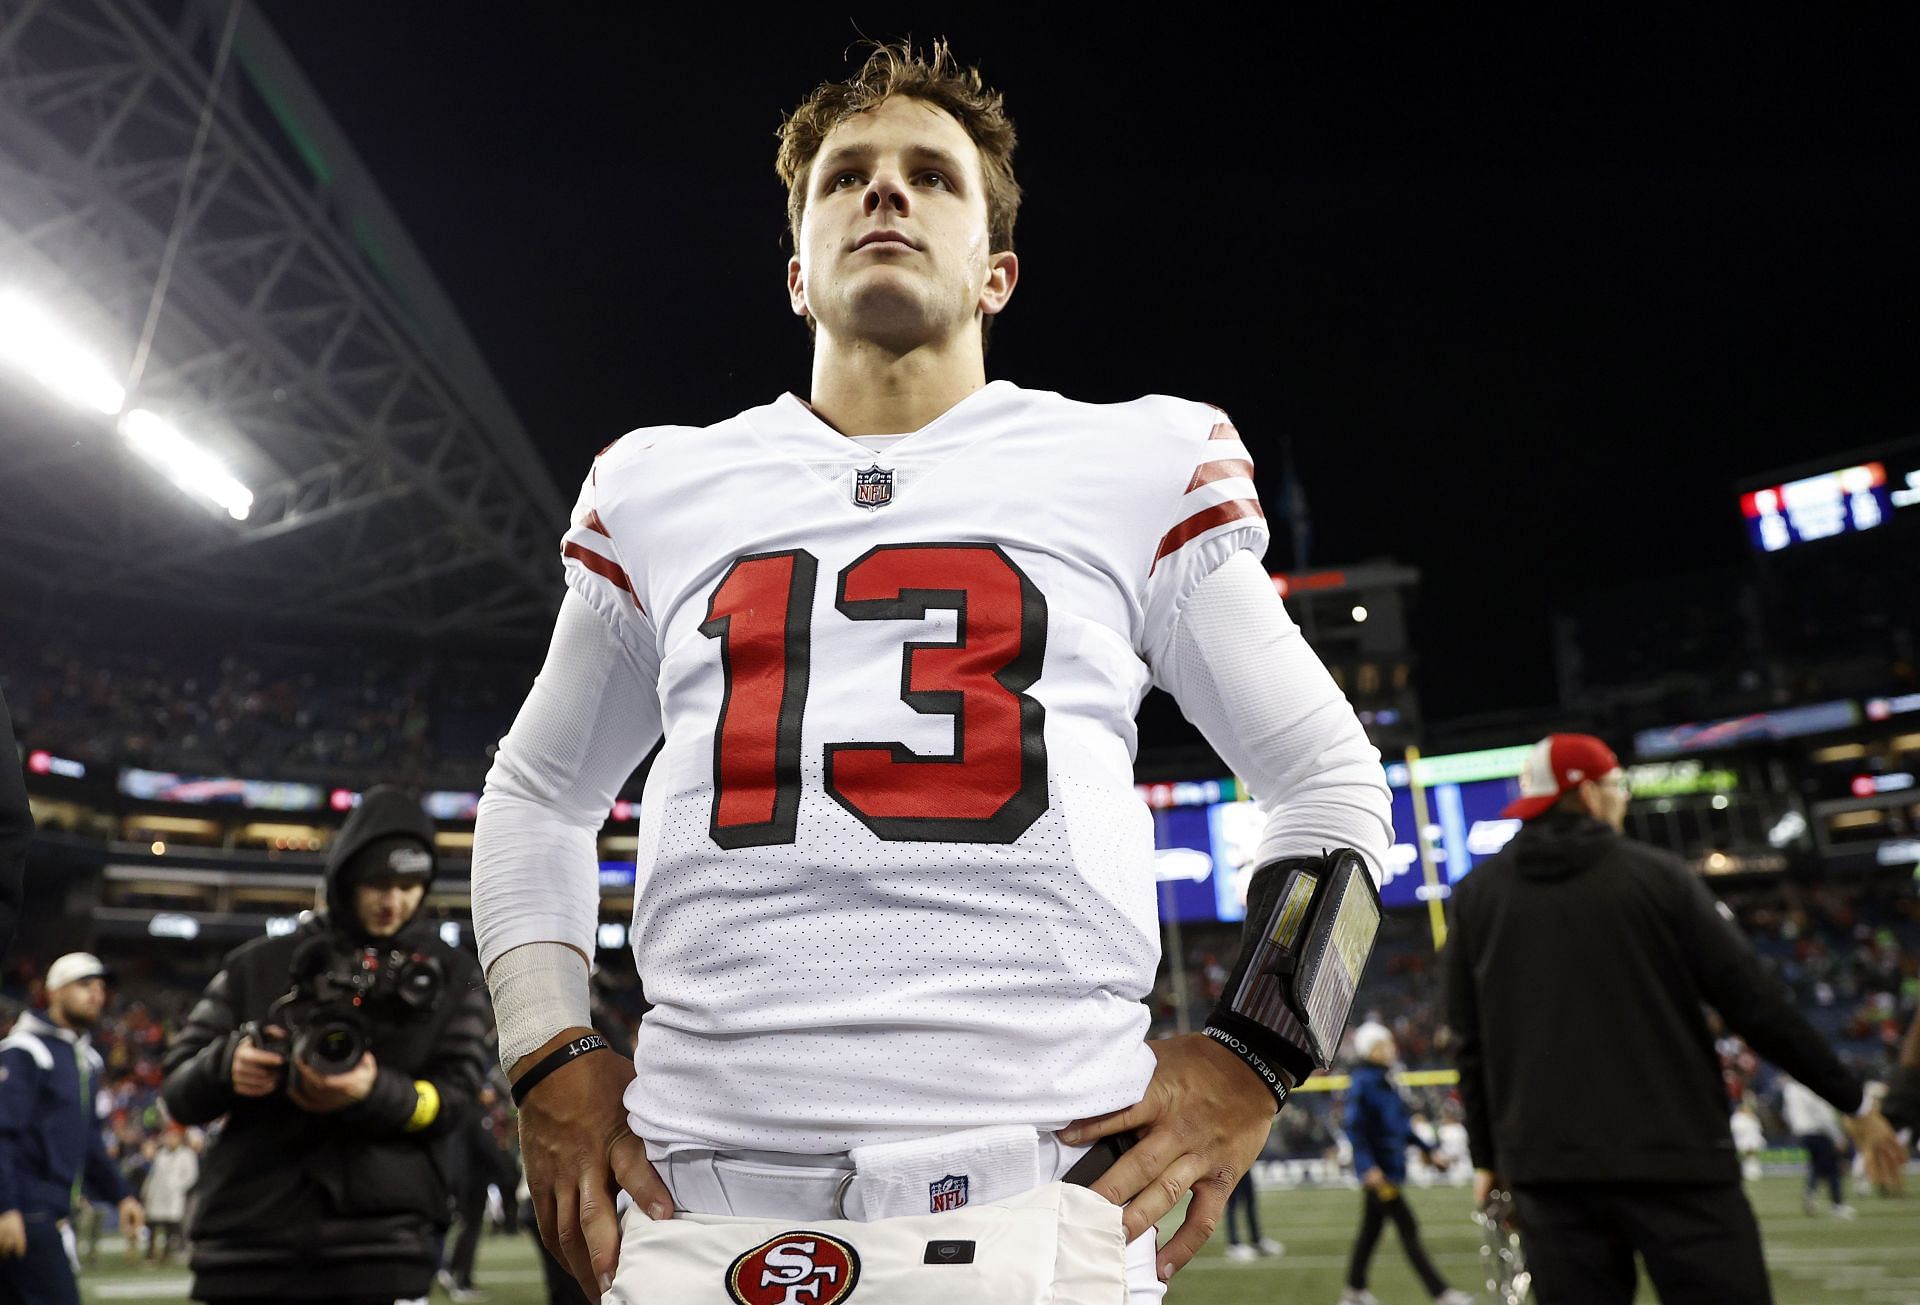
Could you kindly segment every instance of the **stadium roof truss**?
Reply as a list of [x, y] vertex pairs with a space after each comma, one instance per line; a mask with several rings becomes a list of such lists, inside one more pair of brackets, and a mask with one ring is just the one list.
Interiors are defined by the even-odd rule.
[[[0, 569], [60, 602], [111, 593], [271, 620], [312, 618], [423, 634], [532, 634], [547, 628], [560, 591], [557, 543], [567, 506], [425, 262], [276, 36], [242, 0], [0, 0], [0, 288], [25, 292], [97, 345], [110, 368], [130, 373], [172, 232], [178, 242], [135, 400], [186, 428], [255, 494], [243, 522], [177, 492], [131, 455], [108, 418], [67, 410], [7, 377], [0, 386]], [[196, 168], [188, 168], [204, 112], [211, 115]]]

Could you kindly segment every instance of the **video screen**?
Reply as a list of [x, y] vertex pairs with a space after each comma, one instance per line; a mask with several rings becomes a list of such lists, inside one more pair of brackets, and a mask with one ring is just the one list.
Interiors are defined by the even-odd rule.
[[[1266, 815], [1250, 801], [1240, 800], [1154, 810], [1156, 861], [1161, 917], [1183, 923], [1234, 922], [1244, 919], [1246, 889]], [[1392, 788], [1393, 841], [1379, 888], [1386, 909], [1419, 907], [1433, 894], [1444, 899], [1474, 865], [1500, 851], [1518, 830], [1520, 822], [1501, 818], [1500, 812], [1519, 795], [1517, 778], [1499, 778], [1430, 785], [1424, 790], [1437, 889], [1430, 893], [1416, 843], [1414, 803], [1410, 787]]]

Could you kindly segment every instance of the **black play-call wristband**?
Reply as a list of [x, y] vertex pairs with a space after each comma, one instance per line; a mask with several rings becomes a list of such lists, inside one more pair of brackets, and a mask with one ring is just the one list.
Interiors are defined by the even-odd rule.
[[1289, 1079], [1297, 1083], [1317, 1068], [1310, 1058], [1270, 1032], [1243, 1018], [1216, 1011], [1202, 1031], [1204, 1035], [1214, 1040], [1237, 1056], [1258, 1075], [1276, 1099], [1276, 1109], [1283, 1107], [1290, 1093]]
[[582, 1056], [595, 1051], [612, 1049], [606, 1038], [596, 1032], [577, 1038], [553, 1050], [525, 1074], [511, 1084], [510, 1093], [516, 1107], [523, 1105], [527, 1094], [544, 1079], [563, 1066]]

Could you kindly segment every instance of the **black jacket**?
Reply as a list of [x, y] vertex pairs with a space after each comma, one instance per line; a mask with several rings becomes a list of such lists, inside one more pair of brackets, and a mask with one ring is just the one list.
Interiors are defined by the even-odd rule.
[[[379, 1070], [369, 1099], [334, 1114], [308, 1114], [280, 1092], [263, 1098], [241, 1098], [231, 1090], [231, 1061], [242, 1023], [267, 1019], [268, 1008], [289, 989], [294, 953], [319, 937], [344, 954], [367, 944], [338, 873], [353, 851], [376, 836], [426, 824], [416, 801], [409, 812], [370, 793], [336, 842], [327, 870], [328, 911], [311, 916], [294, 934], [247, 943], [230, 955], [166, 1053], [163, 1097], [174, 1118], [190, 1125], [229, 1115], [203, 1164], [191, 1232], [195, 1298], [243, 1296], [334, 1300], [347, 1296], [424, 1297], [437, 1264], [436, 1239], [449, 1222], [445, 1145], [470, 1113], [483, 1073], [488, 1012], [478, 963], [440, 940], [430, 923], [416, 918], [380, 947], [400, 947], [440, 959], [447, 980], [439, 1001], [410, 1022], [378, 1020], [371, 1048]], [[415, 1080], [427, 1080], [438, 1093], [439, 1111], [424, 1127], [408, 1129], [422, 1095]]]
[[1765, 970], [1745, 938], [1698, 878], [1677, 858], [1623, 837], [1590, 817], [1550, 813], [1526, 825], [1503, 852], [1480, 865], [1454, 889], [1447, 955], [1449, 1021], [1456, 1033], [1461, 1092], [1473, 1161], [1515, 1184], [1559, 1181], [1738, 1182], [1726, 1095], [1703, 1003], [1755, 1049], [1845, 1112], [1859, 1107], [1862, 1087], [1794, 1006], [1785, 985]]
[[0, 696], [0, 965], [4, 965], [15, 933], [18, 917], [24, 902], [24, 879], [27, 851], [34, 829], [10, 718], [4, 698]]

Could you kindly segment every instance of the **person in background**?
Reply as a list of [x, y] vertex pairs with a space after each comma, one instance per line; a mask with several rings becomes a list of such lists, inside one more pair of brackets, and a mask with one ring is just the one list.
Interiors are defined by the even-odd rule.
[[1830, 1198], [1829, 1212], [1836, 1218], [1852, 1219], [1856, 1212], [1843, 1198], [1840, 1150], [1846, 1139], [1838, 1114], [1827, 1102], [1793, 1078], [1782, 1075], [1783, 1115], [1788, 1127], [1808, 1154], [1808, 1169], [1802, 1203], [1803, 1211], [1810, 1216], [1817, 1212], [1816, 1191], [1824, 1183]]
[[1473, 1305], [1471, 1296], [1450, 1287], [1429, 1258], [1420, 1238], [1417, 1221], [1403, 1193], [1407, 1170], [1406, 1151], [1410, 1145], [1419, 1147], [1436, 1168], [1445, 1169], [1446, 1158], [1412, 1130], [1408, 1106], [1388, 1077], [1399, 1052], [1392, 1034], [1383, 1024], [1369, 1022], [1356, 1029], [1353, 1046], [1363, 1062], [1354, 1069], [1347, 1094], [1344, 1127], [1353, 1147], [1353, 1165], [1365, 1191], [1362, 1224], [1353, 1246], [1342, 1305], [1380, 1305], [1367, 1287], [1368, 1269], [1385, 1221], [1393, 1221], [1406, 1255], [1430, 1296], [1440, 1305]]
[[199, 1155], [186, 1143], [185, 1130], [178, 1124], [170, 1124], [163, 1134], [146, 1177], [143, 1194], [151, 1234], [147, 1256], [148, 1260], [165, 1264], [176, 1248], [184, 1245], [183, 1229], [187, 1216], [188, 1201], [199, 1175]]
[[[1886, 1181], [1897, 1183], [1902, 1151], [1870, 1092], [1825, 1043], [1697, 872], [1676, 856], [1623, 836], [1632, 790], [1613, 750], [1591, 735], [1555, 734], [1532, 748], [1519, 778], [1520, 797], [1502, 815], [1524, 822], [1510, 843], [1455, 886], [1446, 948], [1449, 1014], [1481, 1206], [1493, 1190], [1510, 1190], [1534, 1290], [1541, 1300], [1572, 1305], [1626, 1305], [1635, 1298], [1640, 1260], [1664, 1305], [1769, 1305], [1773, 1298], [1757, 1223], [1745, 1193], [1728, 1123], [1729, 1100], [1706, 1011], [1710, 1006], [1729, 1032], [1850, 1116], [1844, 1125]], [[1597, 1130], [1576, 1102], [1632, 1103]]]
[[34, 827], [11, 721], [4, 697], [0, 695], [0, 966], [4, 966], [14, 935], [19, 914], [24, 902], [24, 876], [27, 851]]
[[0, 1305], [79, 1305], [80, 1296], [59, 1224], [68, 1218], [77, 1195], [119, 1207], [121, 1226], [132, 1247], [144, 1220], [143, 1207], [127, 1187], [109, 1155], [97, 1112], [95, 1086], [105, 1066], [87, 1036], [106, 1003], [108, 971], [94, 955], [72, 952], [57, 959], [46, 973], [46, 1014], [24, 1013], [0, 1046]]
[[[1224, 1219], [1229, 1241], [1224, 1253], [1228, 1259], [1239, 1262], [1251, 1261], [1263, 1256], [1278, 1256], [1284, 1253], [1284, 1244], [1262, 1235], [1257, 1209], [1257, 1191], [1251, 1168], [1241, 1178], [1229, 1196]], [[1241, 1241], [1240, 1228], [1243, 1223], [1247, 1231], [1246, 1241]]]
[[1743, 1178], [1748, 1182], [1757, 1181], [1762, 1175], [1760, 1155], [1765, 1146], [1765, 1136], [1759, 1120], [1751, 1105], [1744, 1100], [1733, 1113], [1730, 1123], [1734, 1146], [1741, 1158]]

